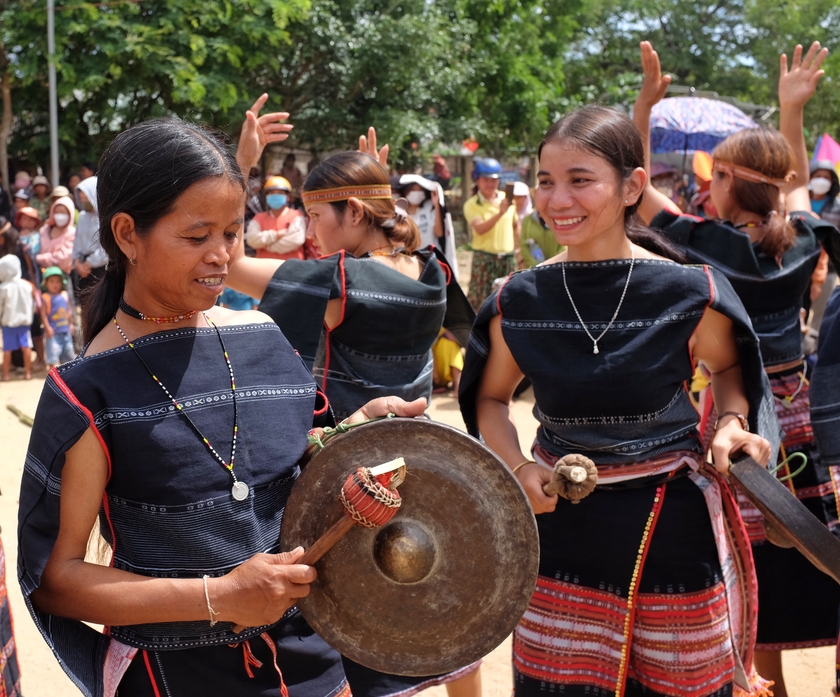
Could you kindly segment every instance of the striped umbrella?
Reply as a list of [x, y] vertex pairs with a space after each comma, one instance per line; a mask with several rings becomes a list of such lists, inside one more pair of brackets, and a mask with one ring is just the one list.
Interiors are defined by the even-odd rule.
[[709, 152], [729, 135], [744, 129], [759, 127], [754, 121], [737, 107], [722, 101], [697, 97], [677, 97], [664, 99], [654, 106], [651, 113], [651, 151], [655, 153], [672, 152], [704, 151]]

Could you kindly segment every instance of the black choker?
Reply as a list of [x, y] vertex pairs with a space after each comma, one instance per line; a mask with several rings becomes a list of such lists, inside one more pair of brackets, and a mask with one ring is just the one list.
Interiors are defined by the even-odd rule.
[[157, 324], [170, 323], [176, 323], [180, 321], [192, 318], [197, 312], [195, 309], [184, 314], [171, 317], [154, 317], [148, 316], [131, 306], [121, 297], [119, 303], [119, 310], [129, 316], [140, 320], [153, 322]]

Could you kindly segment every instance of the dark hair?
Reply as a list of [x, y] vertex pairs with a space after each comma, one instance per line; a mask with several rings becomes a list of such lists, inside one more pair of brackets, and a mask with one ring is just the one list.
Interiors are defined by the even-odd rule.
[[89, 161], [84, 161], [80, 166], [81, 169], [83, 167], [91, 171], [96, 175], [97, 175], [99, 167], [97, 164]]
[[125, 286], [128, 261], [118, 246], [113, 233], [112, 220], [120, 212], [132, 217], [138, 234], [146, 235], [161, 218], [173, 210], [180, 196], [193, 185], [207, 178], [224, 177], [245, 190], [245, 184], [240, 170], [222, 135], [172, 117], [145, 121], [117, 135], [102, 155], [97, 190], [100, 242], [109, 259], [104, 277], [95, 285], [83, 304], [82, 320], [84, 339], [88, 343], [104, 328], [114, 315]]
[[[328, 158], [316, 167], [306, 178], [303, 190], [310, 191], [351, 186], [374, 185], [390, 185], [390, 179], [387, 171], [372, 157], [364, 153], [355, 151], [339, 153]], [[388, 239], [403, 246], [407, 252], [412, 252], [418, 248], [420, 243], [420, 233], [416, 224], [409, 216], [400, 221], [395, 221], [395, 209], [394, 200], [390, 199], [359, 199], [369, 226], [380, 228]], [[347, 200], [331, 203], [339, 216], [343, 216], [347, 206]]]
[[[712, 156], [715, 160], [752, 169], [772, 179], [784, 179], [791, 171], [794, 156], [792, 148], [781, 133], [766, 128], [745, 129], [728, 137], [713, 150]], [[762, 250], [769, 258], [776, 258], [792, 247], [797, 234], [795, 228], [779, 213], [780, 189], [770, 184], [748, 181], [734, 176], [731, 194], [741, 209], [760, 215], [764, 221], [765, 234], [759, 243]], [[714, 172], [713, 176], [725, 177], [723, 172]]]
[[[538, 148], [538, 158], [546, 144], [556, 141], [563, 141], [587, 151], [605, 160], [614, 170], [621, 181], [628, 179], [636, 168], [644, 168], [644, 151], [640, 133], [631, 119], [617, 110], [597, 105], [588, 105], [561, 118], [549, 128]], [[643, 195], [634, 204], [625, 207], [625, 228], [628, 238], [634, 243], [656, 254], [681, 263], [686, 261], [685, 257], [661, 234], [642, 224], [636, 215]]]

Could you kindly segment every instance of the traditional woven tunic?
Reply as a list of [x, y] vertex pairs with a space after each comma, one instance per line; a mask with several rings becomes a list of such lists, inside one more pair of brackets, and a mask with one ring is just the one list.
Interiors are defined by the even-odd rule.
[[[807, 212], [791, 213], [791, 221], [797, 233], [793, 246], [778, 259], [769, 258], [744, 232], [725, 222], [708, 221], [663, 211], [652, 221], [694, 262], [709, 263], [726, 275], [743, 302], [758, 335], [765, 367], [781, 366], [802, 359], [800, 311], [823, 245], [836, 264], [840, 259], [840, 231]], [[763, 527], [763, 517], [741, 492], [738, 501], [750, 536], [759, 582], [759, 604], [758, 647], [764, 651], [831, 645], [837, 641], [840, 585], [817, 569], [797, 550], [777, 547], [768, 542]], [[810, 421], [810, 379], [804, 363], [770, 375], [778, 420], [785, 435], [780, 447], [779, 463], [795, 452], [804, 454], [808, 461], [806, 468], [784, 483], [823, 523], [837, 528], [837, 488], [817, 449]], [[711, 399], [705, 399], [701, 431], [708, 441], [716, 418]], [[797, 469], [797, 460], [780, 468], [776, 476], [787, 477]]]
[[[454, 280], [442, 254], [428, 247], [414, 253], [424, 263], [419, 278], [415, 280], [372, 258], [356, 258], [343, 252], [309, 261], [286, 261], [276, 272], [263, 296], [259, 309], [274, 319], [299, 353], [328, 397], [337, 419], [342, 420], [374, 398], [395, 395], [409, 401], [422, 397], [431, 398], [433, 379], [432, 347], [443, 324], [466, 345], [474, 313]], [[345, 671], [355, 697], [406, 697], [434, 685], [453, 680], [475, 668], [470, 666], [446, 675], [415, 678], [379, 673], [343, 657]], [[340, 323], [332, 329], [327, 329], [323, 321], [328, 301], [339, 298], [342, 303]]]
[[[91, 697], [118, 695], [197, 694], [277, 695], [281, 678], [293, 697], [340, 696], [347, 687], [338, 655], [316, 636], [293, 607], [278, 624], [232, 633], [232, 624], [206, 620], [108, 627], [104, 635], [77, 621], [45, 614], [30, 602], [58, 535], [61, 478], [66, 453], [89, 428], [94, 430], [107, 457], [110, 471], [100, 513], [100, 528], [113, 547], [113, 566], [142, 576], [180, 578], [224, 575], [257, 553], [278, 553], [279, 531], [285, 504], [316, 412], [328, 413], [322, 395], [316, 408], [316, 385], [277, 327], [270, 323], [220, 327], [236, 378], [239, 433], [235, 472], [252, 489], [243, 502], [231, 497], [232, 476], [215, 459], [127, 345], [61, 365], [49, 375], [38, 407], [23, 476], [19, 514], [19, 577], [32, 617], [68, 675], [83, 693]], [[134, 342], [136, 349], [221, 454], [228, 456], [234, 423], [229, 373], [215, 329], [184, 328], [150, 334]]]
[[[431, 349], [443, 324], [466, 344], [474, 314], [441, 257], [428, 248], [415, 253], [425, 264], [417, 281], [372, 258], [356, 258], [341, 252], [317, 260], [284, 262], [270, 282], [259, 308], [274, 319], [310, 368], [329, 400], [338, 420], [342, 420], [375, 397], [395, 395], [407, 400], [431, 397], [433, 370]], [[342, 309], [339, 324], [330, 330], [325, 327], [323, 319], [330, 299], [341, 299]]]
[[[532, 381], [536, 400], [534, 414], [540, 423], [533, 457], [547, 467], [569, 452], [584, 453], [598, 465], [600, 482], [593, 493], [576, 505], [560, 498], [555, 512], [537, 515], [540, 538], [540, 574], [535, 595], [514, 636], [515, 694], [702, 696], [761, 693], [762, 685], [752, 668], [756, 590], [747, 537], [725, 481], [702, 462], [702, 449], [696, 431], [698, 418], [686, 388], [694, 370], [687, 346], [707, 307], [733, 319], [755, 428], [769, 433], [775, 426], [755, 337], [742, 307], [727, 280], [707, 267], [683, 267], [665, 260], [637, 260], [619, 317], [600, 341], [597, 355], [565, 293], [560, 263], [516, 273], [481, 308], [471, 337], [461, 389], [462, 413], [471, 432], [477, 433], [475, 398], [489, 352], [489, 321], [499, 314], [504, 338], [522, 372]], [[630, 259], [566, 264], [569, 289], [590, 331], [597, 337], [608, 323], [624, 287]]]

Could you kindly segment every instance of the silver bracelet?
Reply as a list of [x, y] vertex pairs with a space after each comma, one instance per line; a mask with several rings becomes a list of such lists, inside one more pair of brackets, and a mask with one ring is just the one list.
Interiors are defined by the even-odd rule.
[[204, 574], [203, 578], [203, 582], [205, 597], [210, 619], [210, 625], [211, 627], [215, 626], [218, 622], [214, 617], [220, 613], [214, 611], [211, 605], [209, 595], [208, 582], [209, 576]]

